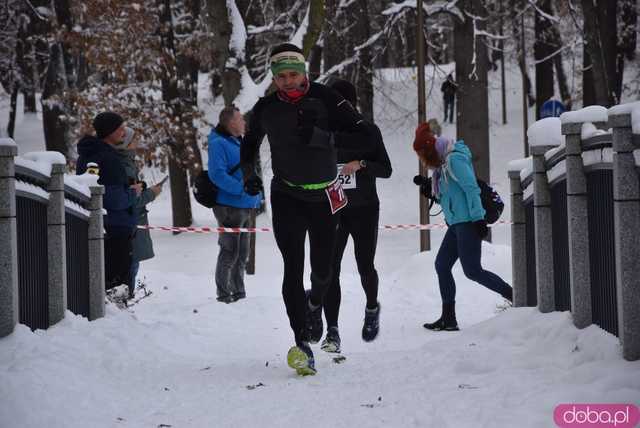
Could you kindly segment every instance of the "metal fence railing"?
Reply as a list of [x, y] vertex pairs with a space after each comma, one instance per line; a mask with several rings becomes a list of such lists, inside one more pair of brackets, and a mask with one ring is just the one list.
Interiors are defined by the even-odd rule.
[[[527, 255], [526, 266], [514, 265], [514, 303], [532, 305], [531, 296], [538, 296], [536, 304], [541, 312], [570, 310], [576, 327], [583, 328], [593, 323], [621, 339], [624, 358], [631, 360], [640, 359], [640, 262], [637, 258], [640, 250], [640, 184], [640, 135], [632, 133], [631, 116], [626, 106], [616, 106], [608, 110], [602, 107], [557, 118], [547, 118], [535, 123], [536, 130], [545, 129], [547, 141], [536, 141], [531, 144], [532, 157], [528, 162], [515, 160], [509, 170], [512, 192], [512, 213], [524, 212], [524, 233], [512, 233], [512, 248], [515, 253]], [[558, 128], [558, 135], [550, 139], [548, 131]], [[588, 124], [583, 119], [593, 120], [596, 112], [601, 119]], [[536, 248], [550, 249], [542, 254], [535, 254]], [[547, 279], [538, 277], [537, 273], [548, 274]]]
[[593, 322], [605, 330], [615, 335], [618, 335], [615, 263], [613, 184], [613, 174], [609, 164], [605, 169], [597, 169], [587, 172], [587, 194], [589, 225], [589, 242], [592, 307], [593, 313]]
[[19, 322], [28, 326], [33, 329], [45, 329], [49, 327], [49, 320], [47, 236], [47, 202], [25, 193], [17, 195], [16, 202], [16, 211], [18, 262], [19, 316]]
[[0, 257], [0, 337], [11, 334], [17, 321], [33, 329], [45, 329], [63, 318], [67, 309], [93, 320], [104, 315], [104, 271], [102, 225], [102, 186], [95, 185], [95, 177], [77, 177], [65, 175], [66, 163], [64, 156], [50, 152], [29, 153], [17, 158], [16, 144], [11, 139], [0, 139], [0, 241], [4, 247]]
[[88, 233], [88, 218], [83, 218], [74, 212], [67, 212], [65, 216], [66, 218], [66, 248], [67, 270], [67, 305], [69, 310], [74, 313], [89, 318], [89, 256]]

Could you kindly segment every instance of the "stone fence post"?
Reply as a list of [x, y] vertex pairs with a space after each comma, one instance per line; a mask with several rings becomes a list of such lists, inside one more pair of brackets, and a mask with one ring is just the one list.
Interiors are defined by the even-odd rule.
[[509, 171], [510, 186], [511, 194], [511, 215], [512, 269], [513, 303], [513, 307], [520, 307], [527, 306], [527, 288], [535, 284], [527, 284], [527, 263], [526, 240], [525, 213], [522, 185], [519, 170], [516, 171]]
[[47, 189], [50, 195], [47, 210], [48, 270], [49, 321], [51, 326], [63, 319], [67, 306], [67, 272], [66, 249], [65, 213], [64, 174], [66, 166], [64, 163], [52, 163], [50, 179]]
[[0, 338], [12, 333], [19, 318], [18, 295], [18, 268], [16, 208], [15, 175], [14, 158], [17, 154], [17, 147], [13, 141], [8, 139], [0, 139], [0, 243], [0, 300]]
[[633, 150], [639, 148], [634, 144], [631, 126], [631, 114], [626, 114], [609, 115], [609, 124], [613, 129], [613, 181], [616, 273], [618, 322], [619, 337], [622, 345], [624, 358], [628, 360], [640, 360], [640, 185], [634, 157]]
[[103, 224], [103, 203], [104, 187], [100, 186], [90, 186], [91, 198], [89, 206], [90, 213], [88, 234], [89, 246], [89, 320], [94, 320], [103, 317], [105, 313], [105, 278]]
[[534, 190], [534, 214], [536, 261], [536, 281], [538, 308], [543, 313], [555, 311], [555, 287], [554, 276], [551, 196], [545, 163], [545, 153], [556, 146], [539, 146], [535, 145], [530, 147], [530, 152], [533, 158]]
[[587, 199], [587, 181], [582, 156], [581, 131], [583, 123], [563, 123], [562, 128], [562, 134], [566, 136], [566, 147], [565, 152], [567, 195], [568, 239], [569, 247], [569, 268], [571, 299], [571, 309], [574, 325], [578, 328], [584, 328], [592, 324], [591, 279], [590, 270], [589, 231]]

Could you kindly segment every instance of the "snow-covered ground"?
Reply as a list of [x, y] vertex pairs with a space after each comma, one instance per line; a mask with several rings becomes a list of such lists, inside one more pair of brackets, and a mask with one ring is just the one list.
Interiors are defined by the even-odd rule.
[[[272, 234], [258, 234], [256, 275], [247, 277], [247, 299], [228, 305], [216, 302], [213, 275], [217, 250], [216, 235], [152, 233], [157, 257], [142, 264], [140, 275], [153, 293], [125, 312], [109, 305], [106, 317], [91, 323], [72, 314], [48, 330], [33, 332], [22, 325], [0, 342], [0, 427], [280, 427], [284, 426], [391, 427], [551, 427], [554, 407], [562, 403], [640, 403], [640, 362], [624, 362], [617, 339], [595, 326], [582, 330], [574, 329], [569, 313], [540, 314], [535, 308], [501, 309], [502, 299], [465, 278], [456, 264], [459, 333], [427, 332], [421, 325], [439, 316], [440, 300], [433, 264], [435, 251], [418, 254], [418, 232], [381, 230], [376, 261], [380, 276], [381, 332], [376, 342], [365, 343], [359, 338], [365, 304], [350, 243], [342, 267], [343, 300], [340, 321], [345, 361], [339, 364], [314, 345], [318, 375], [301, 378], [286, 366], [285, 355], [293, 341], [281, 296], [282, 265]], [[376, 112], [394, 168], [393, 177], [379, 181], [382, 224], [417, 223], [417, 191], [411, 180], [419, 165], [411, 148], [415, 97], [411, 71], [387, 77], [383, 92], [376, 93]], [[492, 181], [508, 204], [507, 161], [523, 157], [519, 81], [516, 72], [509, 73], [509, 125], [498, 125], [500, 93], [495, 86], [490, 95]], [[484, 266], [510, 281], [511, 267], [508, 226], [494, 227], [494, 243], [483, 246]], [[150, 224], [167, 225], [171, 220], [169, 196], [166, 192], [151, 207]], [[41, 131], [34, 125], [18, 143], [21, 153], [33, 150]], [[198, 225], [214, 224], [211, 212], [194, 204], [194, 216]], [[438, 79], [426, 110], [441, 115]], [[260, 226], [270, 226], [270, 212], [258, 219]], [[433, 248], [438, 246], [443, 232], [432, 232]], [[456, 127], [447, 125], [444, 132], [453, 137]], [[161, 175], [146, 171], [151, 182]], [[268, 158], [268, 144], [263, 144], [263, 158]], [[503, 219], [510, 219], [507, 205]]]

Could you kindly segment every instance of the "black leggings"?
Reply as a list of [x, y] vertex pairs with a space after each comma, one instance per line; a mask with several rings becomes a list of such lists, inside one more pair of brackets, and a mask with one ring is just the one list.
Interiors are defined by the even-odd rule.
[[304, 328], [306, 304], [303, 278], [304, 274], [305, 246], [306, 234], [309, 233], [311, 274], [311, 300], [313, 304], [320, 305], [330, 283], [332, 275], [333, 250], [335, 245], [336, 231], [338, 220], [337, 215], [332, 215], [328, 200], [321, 202], [309, 202], [298, 199], [286, 193], [272, 190], [271, 199], [273, 228], [276, 241], [284, 262], [284, 274], [282, 292], [287, 312], [296, 342], [301, 341]]
[[374, 265], [378, 233], [379, 205], [348, 207], [342, 211], [338, 229], [334, 262], [334, 274], [324, 300], [324, 312], [328, 327], [338, 326], [338, 319], [341, 300], [341, 289], [339, 279], [342, 259], [349, 235], [353, 236], [355, 257], [363, 288], [366, 296], [366, 307], [372, 309], [377, 306], [378, 286], [378, 275]]

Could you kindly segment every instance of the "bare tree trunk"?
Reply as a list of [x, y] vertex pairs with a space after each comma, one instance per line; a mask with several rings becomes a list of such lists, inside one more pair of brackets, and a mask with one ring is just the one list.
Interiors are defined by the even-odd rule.
[[[220, 85], [224, 101], [227, 106], [231, 104], [239, 92], [240, 88], [240, 73], [236, 70], [227, 71], [225, 65], [229, 57], [229, 43], [233, 28], [230, 19], [226, 1], [214, 0], [205, 0], [205, 6], [207, 13], [207, 23], [208, 29], [212, 32], [214, 39], [213, 65], [211, 73], [211, 82]], [[215, 97], [216, 88], [212, 88]]]
[[68, 145], [66, 140], [67, 130], [66, 122], [62, 121], [60, 117], [64, 114], [63, 103], [62, 105], [61, 95], [66, 86], [66, 80], [64, 74], [64, 68], [62, 56], [62, 48], [59, 43], [55, 43], [51, 47], [48, 66], [41, 100], [42, 106], [43, 126], [45, 141], [45, 146], [48, 151], [57, 151], [66, 156], [68, 155]]
[[334, 66], [342, 61], [343, 57], [340, 49], [341, 43], [336, 30], [337, 26], [336, 17], [337, 19], [337, 12], [338, 0], [325, 0], [325, 22], [323, 54], [323, 59], [324, 65], [323, 72], [326, 72]]
[[[474, 37], [474, 20], [468, 16], [464, 22], [455, 21], [455, 49], [457, 92], [457, 115], [456, 122], [458, 139], [463, 139], [470, 148], [474, 156], [474, 167], [478, 177], [488, 182], [490, 180], [488, 96], [487, 87], [487, 55], [485, 41], [479, 36]], [[462, 7], [472, 16], [483, 17], [487, 15], [480, 0], [463, 0]], [[485, 27], [485, 20], [475, 20], [475, 27], [476, 31], [483, 31]], [[471, 62], [475, 57], [475, 63]]]
[[[358, 102], [360, 110], [366, 119], [373, 122], [373, 66], [371, 62], [371, 46], [360, 50], [358, 65], [358, 71], [356, 85], [358, 89]], [[367, 0], [358, 0], [358, 11], [359, 19], [357, 20], [358, 44], [362, 44], [368, 40], [370, 36], [369, 12], [368, 11]]]
[[535, 30], [534, 57], [536, 61], [535, 69], [536, 75], [536, 119], [540, 119], [540, 113], [542, 104], [552, 97], [554, 93], [554, 77], [553, 60], [550, 58], [542, 61], [554, 53], [554, 49], [550, 42], [551, 36], [552, 26], [551, 22], [538, 11], [539, 10], [549, 15], [553, 14], [550, 0], [543, 0], [538, 2], [538, 7], [535, 14]]
[[[192, 222], [192, 215], [186, 170], [182, 166], [180, 162], [184, 146], [182, 141], [170, 140], [169, 168], [172, 208], [173, 226], [177, 227], [190, 226]], [[178, 89], [178, 71], [175, 63], [169, 59], [165, 65], [165, 74], [162, 79], [162, 89], [163, 101], [172, 108], [173, 116], [179, 121], [182, 113], [182, 106]], [[164, 52], [175, 60], [175, 45], [170, 0], [157, 0], [160, 12], [161, 36], [161, 41]]]
[[612, 1], [600, 0], [596, 3], [592, 0], [582, 0], [582, 4], [584, 19], [584, 28], [585, 48], [589, 54], [592, 65], [593, 86], [596, 104], [609, 107], [615, 103], [614, 91], [616, 83], [616, 66], [617, 32], [610, 29], [617, 28], [616, 19], [616, 2]]
[[303, 39], [303, 52], [307, 53], [307, 57], [309, 64], [309, 70], [308, 74], [311, 81], [317, 79], [321, 72], [321, 64], [323, 49], [317, 43], [325, 26], [325, 4], [324, 0], [312, 0], [310, 4], [309, 24], [307, 31]]
[[10, 104], [10, 108], [9, 119], [7, 129], [7, 133], [9, 138], [14, 138], [15, 128], [16, 115], [17, 111], [17, 99], [19, 91], [19, 87], [16, 85], [11, 93]]
[[556, 73], [556, 76], [562, 101], [565, 106], [566, 110], [572, 110], [572, 98], [568, 86], [566, 74], [564, 70], [563, 63], [563, 57], [562, 53], [558, 53], [553, 59]]
[[583, 46], [583, 72], [582, 76], [583, 90], [583, 107], [592, 105], [597, 104], [596, 99], [594, 83], [593, 70], [591, 59], [588, 50], [586, 43]]
[[621, 99], [623, 79], [624, 75], [624, 59], [633, 60], [635, 56], [637, 38], [637, 34], [636, 30], [638, 19], [636, 6], [637, 0], [621, 0], [621, 15], [622, 29], [618, 49], [617, 60], [617, 76], [615, 88], [615, 96], [618, 101]]
[[[70, 82], [75, 82], [69, 75], [73, 74], [73, 65], [69, 63], [69, 55], [64, 43], [57, 41], [50, 47], [49, 61], [41, 98], [45, 143], [47, 150], [60, 151], [63, 155], [68, 156], [68, 125], [66, 121], [60, 117], [67, 114], [62, 97], [63, 92], [68, 88]], [[73, 22], [68, 0], [53, 0], [57, 23], [65, 30], [71, 30]]]
[[[498, 43], [498, 49], [500, 49], [500, 57], [501, 79], [501, 91], [502, 113], [502, 121], [503, 125], [507, 125], [506, 89], [505, 66], [504, 56], [505, 58], [504, 45], [504, 40], [501, 38]], [[500, 20], [499, 23], [499, 35], [503, 37], [504, 31], [504, 13], [505, 9], [504, 7], [503, 0], [500, 0], [499, 5]]]

